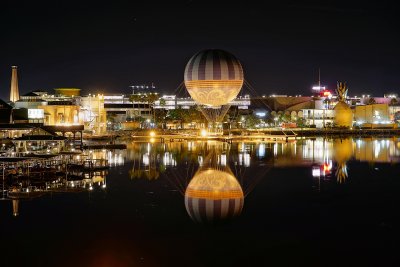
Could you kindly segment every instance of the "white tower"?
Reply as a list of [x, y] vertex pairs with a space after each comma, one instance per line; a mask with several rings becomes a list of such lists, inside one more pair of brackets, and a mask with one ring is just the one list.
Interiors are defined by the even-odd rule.
[[18, 83], [17, 70], [17, 66], [12, 66], [11, 86], [10, 89], [10, 100], [11, 102], [15, 102], [19, 100], [20, 96], [19, 95]]

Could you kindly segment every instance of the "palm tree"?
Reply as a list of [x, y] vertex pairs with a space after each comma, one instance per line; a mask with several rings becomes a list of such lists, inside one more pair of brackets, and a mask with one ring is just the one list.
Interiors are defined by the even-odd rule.
[[130, 96], [130, 100], [133, 104], [133, 106], [135, 102], [143, 103], [147, 103], [148, 107], [152, 109], [152, 116], [155, 123], [154, 105], [155, 101], [156, 101], [160, 98], [158, 94], [159, 93], [140, 94], [140, 93], [138, 94], [133, 94]]
[[132, 94], [131, 96], [130, 94], [129, 101], [133, 102], [132, 103], [132, 107], [134, 110], [134, 104], [140, 102], [142, 102], [142, 95], [140, 94]]

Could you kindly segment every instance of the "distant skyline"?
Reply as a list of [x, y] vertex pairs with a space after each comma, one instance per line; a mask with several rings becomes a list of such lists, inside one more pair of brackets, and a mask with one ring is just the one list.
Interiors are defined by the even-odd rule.
[[371, 94], [375, 96], [400, 92], [400, 44], [399, 23], [394, 5], [388, 1], [361, 1], [326, 3], [315, 1], [287, 1], [283, 3], [265, 3], [245, 1], [239, 5], [233, 2], [191, 1], [180, 1], [164, 4], [146, 4], [129, 1], [97, 2], [95, 1], [24, 1], [3, 3], [0, 12], [0, 26], [2, 37], [0, 44], [0, 97], [8, 101], [11, 78], [11, 65], [18, 65], [19, 89], [21, 94], [40, 89], [50, 91], [57, 87], [76, 87], [92, 93], [128, 93], [132, 91], [129, 85], [153, 82], [162, 93], [173, 93], [183, 80], [184, 68], [190, 57], [200, 50], [210, 48], [223, 49], [235, 55], [243, 64], [245, 79], [261, 94], [310, 94], [312, 85], [318, 81], [318, 68], [321, 68], [321, 83], [327, 85], [329, 89], [334, 89], [337, 81], [347, 81], [350, 95]]

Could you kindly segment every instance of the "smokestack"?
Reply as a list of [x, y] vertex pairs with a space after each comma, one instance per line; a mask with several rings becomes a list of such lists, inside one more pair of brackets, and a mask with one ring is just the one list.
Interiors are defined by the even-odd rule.
[[20, 96], [19, 98], [18, 80], [17, 71], [17, 66], [12, 66], [12, 74], [11, 81], [10, 96], [10, 100], [11, 102], [15, 102], [19, 100]]

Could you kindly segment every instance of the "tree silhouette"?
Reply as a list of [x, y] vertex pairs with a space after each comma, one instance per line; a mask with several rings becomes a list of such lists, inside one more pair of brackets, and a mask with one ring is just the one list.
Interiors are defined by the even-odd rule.
[[394, 106], [398, 104], [398, 100], [396, 98], [392, 98], [390, 102], [390, 106]]
[[369, 98], [367, 103], [370, 105], [375, 104], [376, 104], [376, 100], [372, 97], [370, 98]]

